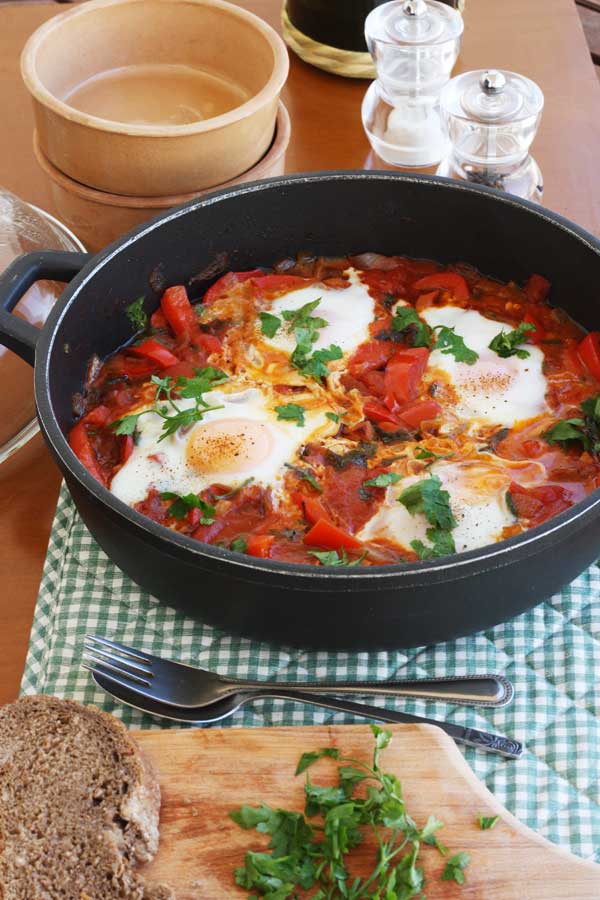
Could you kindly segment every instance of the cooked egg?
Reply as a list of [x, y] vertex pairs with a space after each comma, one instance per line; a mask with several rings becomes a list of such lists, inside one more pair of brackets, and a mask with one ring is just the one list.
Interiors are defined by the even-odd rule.
[[[293, 291], [275, 299], [269, 309], [270, 314], [281, 317], [283, 310], [297, 310], [306, 304], [319, 299], [319, 304], [310, 315], [322, 318], [327, 324], [319, 330], [317, 339], [313, 345], [313, 350], [327, 348], [333, 344], [339, 346], [344, 354], [348, 354], [369, 338], [369, 325], [373, 321], [375, 304], [366, 287], [360, 280], [356, 271], [350, 268], [346, 273], [351, 284], [345, 288], [337, 288], [315, 285]], [[271, 339], [261, 335], [261, 339], [271, 346], [291, 355], [296, 346], [296, 338], [293, 331], [284, 320], [282, 325]]]
[[466, 346], [478, 354], [478, 360], [472, 365], [456, 361], [453, 355], [435, 349], [429, 356], [428, 371], [439, 369], [446, 373], [457, 394], [458, 402], [453, 411], [462, 420], [475, 420], [482, 424], [509, 426], [542, 414], [548, 410], [545, 400], [547, 385], [543, 370], [543, 353], [538, 347], [528, 344], [524, 347], [530, 355], [524, 360], [515, 355], [505, 358], [500, 357], [488, 346], [494, 337], [502, 331], [508, 332], [514, 330], [512, 325], [486, 318], [476, 311], [451, 306], [426, 308], [420, 316], [432, 327], [445, 326], [455, 329], [455, 333], [463, 338]]
[[[138, 420], [135, 445], [132, 455], [112, 479], [111, 492], [130, 505], [143, 500], [150, 489], [182, 495], [199, 492], [211, 484], [217, 482], [235, 488], [251, 477], [255, 483], [272, 488], [275, 498], [282, 486], [286, 462], [292, 461], [299, 450], [307, 441], [335, 432], [337, 426], [325, 416], [328, 407], [305, 408], [304, 425], [299, 426], [296, 420], [278, 420], [274, 405], [285, 405], [285, 400], [269, 398], [267, 393], [254, 387], [232, 392], [214, 390], [204, 396], [216, 408], [206, 411], [201, 420], [160, 441], [163, 419], [153, 412], [142, 415]], [[192, 400], [179, 400], [176, 405], [182, 410], [194, 407]]]
[[529, 484], [542, 483], [546, 475], [542, 465], [535, 462], [516, 462], [499, 459], [489, 454], [481, 454], [481, 458], [457, 461], [437, 462], [429, 471], [405, 478], [387, 489], [384, 500], [377, 512], [365, 525], [357, 536], [362, 541], [388, 541], [406, 550], [411, 550], [411, 541], [421, 540], [428, 546], [427, 530], [432, 527], [422, 512], [412, 515], [398, 499], [404, 490], [432, 474], [440, 478], [442, 488], [450, 494], [450, 506], [457, 523], [452, 532], [457, 552], [464, 552], [501, 540], [504, 528], [515, 524], [515, 517], [508, 506], [506, 494], [512, 480]]

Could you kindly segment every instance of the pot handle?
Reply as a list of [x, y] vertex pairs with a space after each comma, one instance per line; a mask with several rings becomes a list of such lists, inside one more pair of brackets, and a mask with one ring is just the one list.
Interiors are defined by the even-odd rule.
[[36, 343], [41, 332], [37, 327], [10, 313], [26, 292], [36, 281], [44, 279], [66, 282], [70, 281], [84, 266], [92, 258], [92, 254], [62, 251], [45, 251], [41, 250], [24, 254], [13, 261], [0, 276], [0, 343], [14, 352], [30, 365], [34, 365]]

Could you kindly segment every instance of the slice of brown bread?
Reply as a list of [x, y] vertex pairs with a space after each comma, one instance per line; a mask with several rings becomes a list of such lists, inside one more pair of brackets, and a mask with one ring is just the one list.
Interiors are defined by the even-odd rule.
[[137, 900], [158, 895], [146, 887], [136, 871], [137, 865], [150, 860], [157, 850], [160, 794], [156, 776], [121, 723], [95, 708], [48, 696], [26, 696], [0, 709], [0, 900]]

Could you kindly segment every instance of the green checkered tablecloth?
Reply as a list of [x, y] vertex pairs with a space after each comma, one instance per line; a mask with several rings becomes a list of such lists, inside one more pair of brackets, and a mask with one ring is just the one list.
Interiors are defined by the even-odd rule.
[[[516, 685], [516, 700], [507, 708], [480, 712], [464, 707], [449, 708], [443, 704], [416, 702], [397, 706], [516, 737], [526, 744], [525, 756], [517, 762], [467, 749], [466, 758], [478, 776], [511, 812], [542, 835], [584, 857], [600, 861], [600, 651], [600, 570], [593, 566], [568, 588], [526, 614], [484, 633], [437, 646], [404, 651], [357, 654], [310, 652], [240, 639], [182, 616], [140, 590], [106, 559], [81, 521], [66, 490], [62, 489], [53, 526], [22, 686], [23, 693], [45, 692], [99, 705], [135, 727], [160, 727], [163, 723], [112, 702], [79, 666], [84, 634], [99, 633], [152, 652], [191, 662], [230, 676], [300, 680], [363, 678], [381, 679], [491, 672], [505, 673]], [[311, 724], [358, 721], [352, 717], [290, 702], [264, 701], [245, 708], [222, 724], [235, 726]]]

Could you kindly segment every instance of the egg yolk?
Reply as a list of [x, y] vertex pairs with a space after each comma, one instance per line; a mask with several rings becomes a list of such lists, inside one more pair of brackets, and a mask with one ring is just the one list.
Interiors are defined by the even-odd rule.
[[242, 473], [252, 469], [264, 461], [269, 455], [273, 447], [274, 441], [268, 426], [261, 422], [247, 419], [238, 418], [200, 424], [191, 433], [186, 449], [186, 458], [189, 465], [201, 473]]

